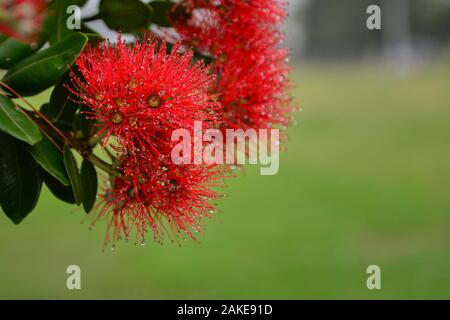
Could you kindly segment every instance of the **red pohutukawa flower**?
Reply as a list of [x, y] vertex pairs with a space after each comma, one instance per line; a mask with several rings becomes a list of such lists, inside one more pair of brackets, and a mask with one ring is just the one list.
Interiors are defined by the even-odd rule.
[[153, 148], [157, 153], [157, 141], [149, 140], [148, 137], [155, 137], [158, 132], [169, 132], [177, 128], [191, 128], [195, 119], [213, 125], [218, 121], [217, 113], [220, 108], [217, 98], [207, 91], [214, 81], [214, 75], [209, 75], [203, 62], [191, 63], [193, 55], [192, 51], [180, 52], [180, 45], [175, 45], [168, 55], [165, 42], [160, 45], [152, 37], [128, 47], [119, 37], [117, 44], [103, 43], [96, 47], [87, 47], [80, 56], [76, 63], [82, 75], [83, 80], [73, 75], [73, 81], [77, 88], [76, 93], [92, 111], [86, 115], [96, 119], [100, 127], [100, 133], [105, 132], [104, 144], [108, 142], [110, 136], [115, 136], [123, 147], [132, 153], [144, 147]]
[[105, 244], [110, 243], [114, 249], [118, 240], [124, 239], [128, 241], [132, 236], [133, 231], [136, 231], [133, 240], [144, 245], [146, 232], [152, 230], [154, 240], [161, 242], [162, 236], [166, 235], [173, 241], [188, 237], [196, 240], [195, 233], [200, 231], [203, 217], [209, 217], [215, 212], [215, 208], [210, 202], [221, 196], [210, 188], [222, 185], [223, 174], [219, 167], [213, 166], [176, 165], [169, 163], [163, 164], [159, 163], [148, 168], [148, 159], [144, 159], [144, 167], [134, 158], [127, 158], [123, 164], [125, 171], [137, 176], [140, 184], [136, 185], [131, 181], [121, 177], [115, 178], [103, 197], [104, 205], [97, 218], [106, 217], [108, 223]]
[[198, 230], [201, 218], [208, 215], [215, 208], [208, 202], [218, 197], [217, 193], [210, 190], [223, 176], [218, 166], [174, 165], [171, 160], [171, 152], [175, 142], [170, 141], [173, 130], [180, 128], [193, 130], [195, 121], [201, 121], [207, 129], [219, 126], [220, 105], [209, 89], [214, 81], [214, 75], [210, 75], [202, 62], [192, 63], [192, 51], [181, 52], [178, 44], [168, 54], [165, 42], [160, 45], [150, 37], [129, 46], [122, 42], [120, 36], [117, 44], [106, 43], [95, 47], [88, 47], [80, 56], [76, 63], [82, 76], [72, 75], [73, 88], [69, 88], [90, 110], [86, 115], [96, 120], [99, 134], [104, 133], [103, 146], [107, 146], [111, 136], [115, 138], [114, 146], [117, 153], [120, 176], [113, 178], [103, 197], [103, 206], [96, 220], [105, 216], [108, 221], [108, 230], [105, 242], [114, 244], [121, 238], [129, 239], [136, 230], [136, 240], [144, 241], [146, 231], [152, 230], [155, 237], [159, 239], [166, 227], [170, 235], [183, 234], [193, 238], [193, 232]]
[[214, 68], [218, 81], [212, 89], [220, 95], [220, 100], [224, 107], [224, 119], [226, 127], [237, 128], [270, 128], [275, 126], [282, 127], [286, 126], [290, 119], [290, 112], [294, 110], [286, 93], [288, 85], [287, 76], [289, 70], [286, 62], [288, 54], [288, 50], [278, 47], [283, 38], [279, 30], [280, 24], [286, 16], [285, 3], [277, 0], [183, 0], [173, 9], [172, 20], [176, 30], [185, 43], [214, 58]]
[[41, 29], [44, 21], [45, 0], [0, 0], [0, 35], [10, 36], [26, 42], [32, 42]]

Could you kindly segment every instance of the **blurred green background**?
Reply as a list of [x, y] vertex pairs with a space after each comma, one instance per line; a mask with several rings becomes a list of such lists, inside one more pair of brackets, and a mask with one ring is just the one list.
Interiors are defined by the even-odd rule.
[[[450, 165], [450, 108], [450, 61], [442, 60], [400, 79], [382, 68], [352, 65], [328, 66], [302, 65], [294, 71], [295, 95], [305, 110], [297, 115], [298, 124], [289, 129], [290, 140], [286, 145], [288, 150], [281, 155], [280, 173], [275, 176], [260, 176], [257, 167], [248, 168], [223, 191], [229, 196], [220, 202], [220, 222], [209, 221], [200, 243], [186, 241], [181, 248], [168, 242], [161, 246], [151, 242], [144, 247], [121, 243], [115, 251], [101, 251], [105, 225], [100, 224], [92, 231], [80, 223], [84, 215], [82, 211], [58, 202], [45, 190], [35, 211], [17, 227], [0, 215], [0, 298], [272, 298], [450, 298]], [[382, 290], [369, 291], [366, 287], [366, 267], [372, 264], [380, 265], [382, 273]], [[66, 267], [71, 264], [80, 265], [82, 274], [82, 290], [66, 290]]]
[[[449, 32], [450, 0], [343, 1], [325, 0], [304, 1], [292, 0], [289, 10], [291, 17], [286, 25], [288, 45], [293, 49], [293, 94], [304, 110], [296, 115], [298, 124], [288, 129], [290, 140], [285, 144], [287, 151], [281, 154], [280, 172], [274, 176], [260, 176], [258, 167], [248, 167], [222, 191], [228, 196], [220, 201], [217, 221], [209, 220], [199, 243], [187, 240], [180, 248], [167, 241], [163, 246], [150, 242], [144, 247], [121, 243], [114, 252], [101, 250], [106, 225], [100, 223], [91, 231], [86, 223], [80, 224], [84, 216], [82, 210], [60, 203], [44, 189], [37, 209], [17, 227], [0, 213], [0, 298], [145, 299], [210, 299], [215, 298], [248, 299], [445, 298], [450, 299], [450, 70]], [[365, 28], [366, 7], [373, 2], [383, 6], [383, 31], [370, 31]], [[66, 290], [66, 268], [73, 264], [81, 267], [81, 290]], [[382, 290], [367, 290], [366, 267], [380, 265]], [[83, 14], [89, 15], [97, 6], [92, 0]], [[38, 106], [47, 98], [43, 95], [32, 102]]]

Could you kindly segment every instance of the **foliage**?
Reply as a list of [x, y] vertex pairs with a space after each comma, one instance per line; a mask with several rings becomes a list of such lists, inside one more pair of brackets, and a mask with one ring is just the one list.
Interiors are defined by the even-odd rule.
[[[69, 203], [82, 204], [86, 212], [90, 212], [93, 208], [97, 193], [97, 171], [90, 161], [84, 160], [80, 169], [73, 151], [80, 153], [80, 144], [95, 135], [95, 123], [84, 115], [79, 104], [75, 102], [67, 88], [75, 61], [88, 43], [94, 44], [103, 37], [87, 27], [82, 20], [83, 30], [70, 30], [67, 26], [67, 20], [70, 15], [66, 9], [71, 5], [83, 6], [87, 1], [53, 0], [48, 5], [42, 27], [32, 39], [23, 39], [14, 35], [0, 33], [0, 68], [5, 70], [1, 83], [0, 100], [0, 141], [2, 149], [0, 164], [1, 206], [6, 215], [15, 223], [19, 223], [35, 208], [43, 181], [57, 198]], [[134, 34], [142, 32], [153, 24], [168, 25], [167, 13], [174, 3], [167, 1], [158, 1], [148, 4], [135, 0], [112, 1], [104, 0], [100, 2], [99, 14], [94, 18], [103, 20], [108, 26], [121, 32]], [[53, 91], [48, 102], [43, 103], [39, 110], [35, 107], [28, 104], [24, 97], [36, 95], [51, 87]]]
[[[82, 18], [80, 7], [87, 3], [83, 0], [13, 0], [7, 4], [0, 2], [0, 32], [0, 67], [5, 70], [0, 83], [0, 131], [5, 152], [0, 159], [1, 206], [8, 217], [15, 223], [20, 223], [36, 206], [43, 182], [59, 200], [83, 207], [93, 225], [99, 220], [106, 220], [105, 245], [115, 246], [116, 242], [133, 238], [143, 244], [149, 231], [158, 242], [167, 236], [174, 241], [187, 238], [195, 239], [203, 224], [202, 220], [216, 212], [215, 200], [223, 196], [216, 190], [231, 173], [223, 158], [213, 162], [176, 163], [172, 156], [178, 141], [174, 141], [173, 132], [182, 129], [192, 134], [198, 130], [195, 124], [201, 122], [201, 130], [215, 130], [220, 134], [229, 129], [275, 130], [287, 128], [294, 108], [288, 93], [288, 50], [279, 45], [283, 38], [279, 27], [287, 15], [284, 2], [278, 0], [244, 1], [180, 0], [176, 1], [100, 0], [97, 14]], [[106, 41], [87, 22], [100, 20], [116, 34], [116, 41]], [[39, 107], [31, 104], [28, 99], [46, 90], [51, 90], [50, 98]], [[272, 146], [278, 145], [285, 135], [271, 134]], [[227, 146], [222, 144], [218, 153], [223, 153]], [[202, 157], [207, 148], [201, 145]]]

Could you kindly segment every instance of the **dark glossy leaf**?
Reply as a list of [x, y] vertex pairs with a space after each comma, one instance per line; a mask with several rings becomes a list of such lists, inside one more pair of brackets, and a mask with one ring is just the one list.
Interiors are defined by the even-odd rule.
[[37, 163], [44, 169], [54, 177], [60, 181], [64, 186], [69, 186], [70, 184], [66, 171], [64, 164], [63, 157], [61, 153], [53, 144], [48, 138], [44, 136], [42, 141], [33, 146], [28, 147], [28, 150]]
[[72, 3], [80, 7], [80, 8], [84, 6], [86, 4], [88, 0], [73, 0]]
[[2, 208], [5, 213], [15, 224], [19, 224], [36, 206], [41, 190], [42, 182], [40, 178], [38, 165], [23, 147], [21, 143], [13, 138], [3, 133], [0, 133], [0, 201]]
[[83, 49], [87, 42], [87, 37], [80, 33], [74, 33], [51, 47], [37, 53], [25, 59], [11, 67], [2, 80], [23, 96], [33, 95], [40, 92], [54, 85], [63, 74], [69, 69]]
[[124, 32], [132, 32], [144, 28], [148, 28], [151, 22], [153, 10], [149, 5], [145, 4], [138, 0], [101, 0], [99, 8], [100, 10], [100, 14], [104, 21], [110, 28]]
[[148, 4], [153, 8], [153, 12], [152, 23], [154, 23], [160, 26], [165, 27], [170, 27], [172, 26], [169, 19], [169, 15], [175, 3], [168, 1], [154, 1]]
[[75, 199], [77, 205], [80, 205], [83, 201], [83, 193], [81, 177], [76, 161], [71, 151], [67, 145], [64, 145], [63, 155], [65, 167], [68, 174], [69, 178], [71, 184]]
[[63, 116], [56, 118], [53, 115], [53, 110], [51, 110], [50, 105], [49, 103], [46, 103], [41, 106], [40, 112], [46, 116], [57, 128], [63, 131], [68, 131], [72, 130], [73, 125], [73, 121], [75, 114], [75, 112], [72, 113], [68, 112], [67, 117], [65, 112], [64, 111]]
[[86, 112], [88, 112], [91, 110], [87, 107], [83, 105], [80, 109], [79, 113], [76, 114], [75, 117], [73, 129], [75, 130], [79, 130], [82, 132], [84, 137], [88, 137], [93, 135], [95, 132], [96, 127], [95, 126], [95, 121], [96, 120], [87, 118]]
[[66, 75], [57, 83], [52, 92], [49, 103], [42, 106], [40, 111], [60, 129], [64, 131], [72, 130], [75, 114], [79, 107], [74, 101], [75, 99], [68, 89], [64, 85], [70, 85], [69, 75]]
[[7, 69], [18, 61], [19, 61], [31, 55], [38, 49], [37, 46], [26, 44], [16, 39], [12, 38], [8, 38], [0, 44], [0, 69]]
[[83, 190], [83, 206], [86, 213], [89, 213], [92, 209], [94, 205], [96, 200], [98, 184], [97, 173], [95, 167], [88, 161], [84, 160], [81, 167], [81, 174]]
[[69, 10], [67, 10], [71, 5], [75, 5], [81, 8], [86, 2], [86, 0], [54, 0], [48, 7], [49, 14], [54, 16], [55, 24], [49, 40], [50, 44], [53, 45], [67, 37], [73, 33], [79, 31], [74, 29], [72, 30], [67, 27], [67, 22], [74, 18], [73, 15], [73, 11], [66, 12]]
[[49, 6], [48, 10], [55, 18], [55, 24], [51, 35], [49, 41], [51, 45], [53, 45], [58, 42], [70, 35], [75, 30], [69, 30], [67, 27], [67, 19], [69, 18], [70, 14], [67, 13], [67, 7], [71, 5], [73, 1], [67, 0], [54, 0]]
[[42, 135], [38, 127], [28, 116], [18, 109], [10, 99], [0, 95], [0, 130], [13, 136], [20, 140], [28, 143], [32, 145], [42, 140]]
[[100, 34], [93, 32], [95, 33], [85, 33], [85, 34], [88, 38], [88, 43], [93, 46], [95, 46], [104, 41], [104, 39]]
[[46, 185], [53, 195], [59, 199], [67, 203], [74, 204], [76, 203], [73, 190], [71, 186], [65, 186], [62, 184], [56, 179], [45, 171], [46, 170], [41, 169], [40, 171], [42, 179], [43, 179]]

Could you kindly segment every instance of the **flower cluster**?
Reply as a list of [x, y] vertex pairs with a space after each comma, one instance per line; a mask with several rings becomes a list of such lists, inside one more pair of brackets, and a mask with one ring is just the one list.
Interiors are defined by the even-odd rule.
[[151, 229], [155, 241], [160, 241], [166, 232], [172, 241], [178, 241], [179, 237], [189, 237], [196, 240], [195, 233], [200, 231], [203, 217], [210, 217], [215, 211], [215, 207], [209, 202], [221, 196], [210, 189], [219, 185], [219, 179], [222, 174], [218, 168], [184, 165], [166, 165], [150, 167], [136, 167], [136, 160], [130, 159], [124, 163], [125, 170], [139, 177], [140, 185], [137, 189], [133, 182], [122, 177], [117, 177], [113, 179], [111, 188], [104, 194], [103, 199], [105, 205], [96, 219], [106, 216], [109, 222], [107, 236], [105, 240], [105, 244], [111, 241], [114, 248], [116, 241], [123, 238], [128, 241], [132, 237], [131, 232], [136, 229], [135, 242], [145, 243], [145, 233]]
[[[214, 190], [229, 172], [218, 165], [173, 164], [171, 155], [176, 143], [170, 139], [174, 130], [181, 129], [194, 133], [196, 121], [201, 122], [204, 129], [262, 129], [281, 128], [288, 124], [293, 107], [286, 93], [288, 68], [286, 62], [288, 51], [278, 46], [283, 37], [279, 30], [280, 24], [286, 16], [283, 3], [277, 0], [181, 0], [173, 7], [169, 18], [180, 39], [170, 50], [165, 41], [158, 42], [151, 35], [128, 46], [119, 38], [117, 44], [104, 43], [94, 47], [88, 46], [77, 60], [78, 73], [73, 73], [71, 90], [88, 109], [85, 116], [97, 120], [97, 135], [102, 136], [103, 147], [115, 149], [118, 175], [110, 177], [109, 186], [102, 196], [102, 207], [98, 210], [94, 222], [105, 217], [108, 222], [106, 241], [114, 246], [119, 239], [130, 239], [135, 231], [135, 242], [143, 242], [147, 231], [151, 230], [157, 241], [166, 233], [175, 241], [179, 236], [194, 238], [200, 227], [202, 218], [211, 215], [215, 210], [211, 202], [221, 196]], [[192, 49], [213, 61], [209, 66], [197, 61]]]
[[44, 19], [45, 0], [0, 0], [0, 35], [10, 36], [26, 42], [32, 42], [43, 25]]
[[105, 216], [109, 221], [106, 241], [114, 245], [119, 238], [128, 239], [134, 230], [138, 241], [144, 241], [145, 232], [150, 229], [157, 238], [167, 226], [174, 229], [173, 234], [183, 234], [194, 238], [192, 232], [198, 229], [201, 218], [214, 209], [208, 202], [220, 196], [209, 188], [217, 184], [222, 175], [220, 168], [216, 166], [172, 165], [171, 154], [174, 144], [171, 140], [172, 131], [179, 128], [194, 130], [194, 120], [202, 121], [206, 128], [216, 127], [220, 124], [219, 117], [221, 107], [215, 96], [207, 90], [215, 80], [202, 62], [192, 63], [193, 52], [181, 52], [179, 45], [175, 45], [168, 54], [165, 42], [161, 44], [149, 37], [128, 47], [120, 38], [117, 44], [107, 43], [85, 49], [76, 63], [81, 76], [72, 75], [73, 88], [71, 89], [89, 109], [85, 116], [97, 120], [98, 134], [103, 136], [103, 146], [113, 144], [118, 157], [120, 176], [113, 178], [103, 197], [104, 206], [97, 218]]
[[283, 127], [287, 125], [290, 119], [290, 112], [294, 110], [290, 103], [290, 99], [286, 95], [288, 67], [286, 62], [288, 54], [287, 50], [279, 47], [283, 37], [279, 30], [280, 24], [286, 16], [283, 3], [278, 0], [181, 0], [172, 12], [171, 18], [177, 32], [186, 45], [191, 46], [206, 55], [214, 58], [214, 71], [217, 76], [217, 81], [212, 90], [220, 95], [220, 100], [224, 108], [224, 126], [232, 128], [262, 128]]
[[218, 113], [221, 107], [215, 96], [206, 90], [214, 82], [214, 76], [207, 74], [207, 69], [201, 61], [191, 66], [193, 52], [181, 52], [179, 45], [175, 45], [168, 55], [165, 42], [161, 44], [150, 38], [142, 42], [137, 42], [131, 47], [126, 46], [119, 37], [118, 45], [101, 44], [97, 47], [87, 47], [77, 61], [77, 65], [83, 77], [74, 79], [79, 89], [77, 93], [81, 99], [92, 111], [87, 114], [96, 119], [101, 127], [99, 133], [105, 133], [104, 145], [107, 144], [111, 136], [117, 137], [122, 147], [132, 154], [146, 148], [158, 153], [158, 142], [153, 139], [162, 133], [170, 134], [174, 129], [181, 128], [189, 129], [193, 127], [194, 120], [203, 121], [213, 127], [219, 122]]

